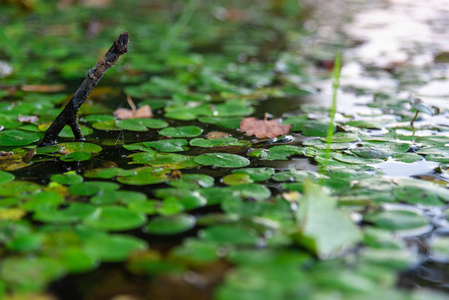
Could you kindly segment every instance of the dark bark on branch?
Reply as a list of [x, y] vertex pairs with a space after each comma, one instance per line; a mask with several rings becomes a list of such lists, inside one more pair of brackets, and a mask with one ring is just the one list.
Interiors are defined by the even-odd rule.
[[45, 133], [45, 136], [40, 146], [56, 144], [56, 140], [59, 134], [65, 125], [69, 125], [73, 132], [76, 140], [81, 141], [85, 140], [82, 134], [79, 126], [77, 113], [87, 97], [100, 80], [106, 71], [118, 61], [121, 55], [126, 53], [129, 41], [129, 34], [126, 32], [119, 36], [117, 40], [115, 40], [112, 46], [93, 68], [89, 70], [88, 75], [63, 110], [57, 117]]

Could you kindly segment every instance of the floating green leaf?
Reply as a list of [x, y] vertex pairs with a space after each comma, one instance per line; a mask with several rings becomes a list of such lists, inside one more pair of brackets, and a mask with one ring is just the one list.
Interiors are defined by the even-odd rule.
[[195, 158], [194, 161], [202, 165], [218, 167], [227, 168], [233, 168], [244, 167], [250, 164], [249, 160], [241, 156], [233, 154], [225, 153], [209, 153], [200, 155]]
[[39, 209], [34, 213], [33, 218], [34, 220], [49, 223], [66, 224], [79, 222], [83, 219], [94, 213], [96, 208], [92, 205], [81, 203], [72, 203], [66, 208], [62, 209], [58, 209], [54, 207], [49, 207], [47, 206]]
[[85, 253], [92, 257], [105, 262], [119, 262], [124, 260], [130, 256], [133, 252], [144, 251], [147, 247], [145, 242], [135, 237], [118, 234], [112, 235], [100, 235], [90, 239], [86, 243], [83, 248]]
[[275, 172], [273, 168], [243, 168], [245, 169], [241, 169], [235, 170], [234, 169], [233, 174], [248, 174], [251, 179], [255, 181], [264, 181], [270, 179], [271, 177]]
[[79, 175], [77, 175], [74, 171], [70, 171], [62, 174], [56, 174], [51, 176], [50, 179], [51, 181], [56, 182], [60, 184], [67, 185], [72, 185], [77, 183], [81, 183], [83, 181], [83, 177]]
[[203, 130], [201, 128], [192, 125], [192, 126], [171, 127], [166, 128], [159, 131], [159, 135], [167, 136], [172, 137], [193, 137], [197, 136], [201, 134]]
[[143, 225], [146, 221], [146, 217], [142, 214], [137, 213], [130, 210], [126, 208], [118, 206], [105, 206], [97, 209], [94, 213], [87, 217], [83, 219], [84, 224], [89, 227], [97, 230], [114, 231], [121, 231], [133, 229], [137, 228]]
[[127, 119], [119, 121], [116, 124], [117, 127], [121, 129], [133, 131], [148, 131], [149, 127], [151, 129], [157, 129], [164, 128], [168, 126], [168, 123], [162, 120], [156, 119], [152, 119], [136, 118], [134, 119]]
[[102, 149], [102, 147], [98, 145], [90, 143], [84, 142], [71, 142], [69, 143], [60, 143], [59, 145], [63, 147], [64, 149], [63, 148], [64, 153], [69, 154], [75, 152], [80, 151], [88, 153], [99, 153]]
[[299, 243], [322, 258], [330, 258], [336, 256], [343, 250], [352, 247], [361, 240], [361, 235], [359, 230], [352, 221], [347, 213], [341, 211], [336, 208], [336, 200], [329, 196], [320, 187], [307, 182], [305, 188], [305, 192], [304, 196], [300, 201], [299, 209], [296, 213], [297, 222], [299, 229], [294, 239]]
[[13, 179], [14, 181], [14, 175], [10, 173], [6, 172], [0, 171], [0, 184], [3, 184], [11, 182]]
[[185, 151], [189, 149], [190, 148], [185, 146], [189, 144], [188, 143], [187, 140], [183, 139], [167, 139], [163, 140], [148, 142], [144, 142], [143, 144], [147, 147], [155, 148], [156, 149], [162, 152], [176, 152]]
[[183, 174], [181, 178], [176, 179], [169, 182], [169, 185], [180, 188], [190, 188], [194, 189], [200, 187], [212, 187], [214, 184], [214, 178], [208, 175], [202, 174]]
[[267, 158], [263, 158], [266, 160], [287, 160], [289, 156], [296, 155], [304, 155], [304, 148], [290, 145], [283, 145], [279, 146], [275, 146], [270, 148], [269, 150], [269, 154]]
[[183, 214], [171, 216], [161, 216], [151, 219], [148, 223], [146, 227], [147, 232], [152, 234], [163, 235], [172, 235], [181, 233], [191, 229], [195, 226], [196, 220], [194, 216]]
[[246, 141], [240, 141], [233, 137], [226, 137], [222, 138], [212, 139], [196, 138], [191, 140], [190, 143], [191, 146], [205, 147], [207, 148], [221, 146], [239, 146], [241, 147], [250, 146], [250, 143]]
[[0, 146], [21, 146], [28, 145], [35, 142], [39, 140], [39, 135], [35, 133], [18, 130], [12, 129], [10, 130], [0, 131]]
[[253, 181], [249, 175], [247, 174], [229, 174], [231, 175], [224, 176], [223, 179], [222, 179], [225, 184], [233, 186], [233, 185], [237, 185], [253, 183]]
[[128, 204], [141, 202], [145, 202], [147, 198], [145, 194], [138, 192], [132, 191], [121, 190], [117, 191], [106, 191], [95, 196], [90, 198], [90, 202], [95, 205], [101, 205], [119, 203], [124, 204]]
[[10, 257], [3, 259], [0, 269], [0, 276], [9, 286], [13, 290], [19, 292], [37, 292], [44, 288], [46, 284], [63, 276], [66, 272], [65, 268], [58, 260], [47, 257]]
[[67, 162], [80, 161], [85, 161], [90, 159], [91, 158], [91, 154], [86, 152], [80, 151], [76, 151], [64, 156], [60, 156], [60, 160], [63, 161]]
[[135, 169], [137, 175], [130, 176], [120, 177], [122, 176], [117, 177], [117, 181], [121, 183], [132, 185], [144, 185], [162, 183], [168, 181], [169, 177], [168, 171], [162, 169], [158, 169], [146, 167], [147, 168], [143, 168]]
[[401, 210], [393, 210], [389, 211], [385, 211], [376, 213], [369, 215], [364, 215], [364, 220], [370, 222], [374, 223], [377, 227], [385, 229], [394, 230], [416, 229], [424, 226], [428, 225], [428, 220], [423, 216], [411, 211]]
[[71, 185], [69, 188], [70, 193], [74, 195], [81, 196], [92, 196], [100, 193], [101, 192], [117, 190], [119, 187], [119, 185], [115, 183], [110, 182], [96, 181], [85, 181], [87, 182], [83, 182]]

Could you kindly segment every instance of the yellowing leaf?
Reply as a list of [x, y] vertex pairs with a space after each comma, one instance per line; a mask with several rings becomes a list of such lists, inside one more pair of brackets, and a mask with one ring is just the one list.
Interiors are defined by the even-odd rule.
[[22, 219], [26, 212], [23, 210], [15, 208], [12, 208], [8, 209], [4, 209], [0, 210], [0, 221], [12, 220], [13, 221]]

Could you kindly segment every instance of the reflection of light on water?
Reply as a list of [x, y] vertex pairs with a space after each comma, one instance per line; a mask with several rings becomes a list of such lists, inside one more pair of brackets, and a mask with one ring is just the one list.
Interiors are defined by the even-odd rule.
[[416, 137], [431, 136], [445, 136], [449, 137], [449, 131], [443, 131], [439, 132], [434, 130], [417, 130], [413, 132], [412, 130], [401, 129], [397, 129], [396, 132], [397, 133], [402, 135], [409, 136], [416, 135]]
[[411, 163], [407, 163], [391, 161], [388, 161], [377, 164], [371, 164], [370, 166], [377, 168], [384, 172], [384, 177], [394, 177], [407, 178], [413, 176], [421, 175], [426, 174], [433, 173], [434, 169], [441, 163], [435, 162], [422, 160], [417, 162]]

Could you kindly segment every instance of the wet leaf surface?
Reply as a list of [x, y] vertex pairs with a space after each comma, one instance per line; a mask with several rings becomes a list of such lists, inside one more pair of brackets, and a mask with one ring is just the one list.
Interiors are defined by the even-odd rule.
[[[352, 16], [353, 3], [278, 1], [260, 1], [256, 5], [235, 1], [189, 1], [180, 4], [166, 1], [125, 5], [116, 1], [4, 2], [0, 33], [0, 249], [0, 298], [13, 299], [182, 299], [217, 300], [278, 299], [447, 299], [423, 287], [448, 291], [444, 276], [447, 266], [448, 179], [448, 88], [446, 56], [447, 14], [440, 4], [391, 1], [384, 5], [361, 1]], [[60, 133], [57, 145], [37, 146], [44, 131], [61, 111], [99, 53], [104, 53], [123, 20], [133, 45], [88, 97], [80, 111], [80, 127], [88, 142], [75, 142], [69, 126]], [[329, 108], [335, 54], [342, 50], [344, 59], [333, 125]], [[391, 24], [406, 25], [417, 34], [399, 35]], [[425, 32], [432, 33], [430, 40], [421, 41]], [[353, 25], [332, 20], [355, 20]], [[135, 97], [127, 104], [124, 95]], [[373, 32], [382, 39], [371, 39]], [[376, 9], [365, 10], [365, 4]]]

